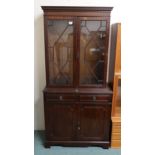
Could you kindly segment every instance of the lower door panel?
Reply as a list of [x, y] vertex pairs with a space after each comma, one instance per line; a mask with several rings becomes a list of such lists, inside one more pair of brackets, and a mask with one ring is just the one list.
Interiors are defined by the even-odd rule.
[[78, 140], [87, 141], [109, 141], [110, 139], [109, 134], [110, 136], [110, 115], [111, 109], [109, 105], [100, 105], [96, 104], [95, 106], [95, 103], [89, 104], [83, 103], [85, 104], [80, 104], [79, 113], [79, 120], [77, 130], [78, 128]]
[[75, 131], [74, 132], [75, 120], [74, 118], [75, 114], [74, 107], [72, 103], [68, 104], [69, 103], [54, 103], [56, 104], [51, 103], [47, 103], [45, 104], [45, 108], [46, 132], [46, 140], [53, 141], [69, 141], [73, 140]]

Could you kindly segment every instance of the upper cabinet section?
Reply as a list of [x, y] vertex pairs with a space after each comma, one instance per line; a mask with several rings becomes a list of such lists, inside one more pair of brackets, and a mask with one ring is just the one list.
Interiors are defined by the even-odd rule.
[[47, 87], [72, 87], [76, 88], [81, 87], [99, 87], [103, 88], [106, 87], [107, 68], [108, 58], [109, 27], [110, 25], [110, 13], [113, 7], [57, 7], [43, 6], [42, 8], [44, 11], [44, 21], [45, 39], [46, 73], [46, 79]]

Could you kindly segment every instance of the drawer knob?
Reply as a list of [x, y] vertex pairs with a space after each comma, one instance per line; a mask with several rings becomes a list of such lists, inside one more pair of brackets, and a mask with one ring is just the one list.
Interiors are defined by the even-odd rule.
[[78, 126], [78, 130], [80, 130], [80, 126]]
[[77, 89], [75, 89], [75, 92], [78, 93], [80, 91]]
[[61, 96], [59, 96], [59, 99], [62, 100], [64, 98]]

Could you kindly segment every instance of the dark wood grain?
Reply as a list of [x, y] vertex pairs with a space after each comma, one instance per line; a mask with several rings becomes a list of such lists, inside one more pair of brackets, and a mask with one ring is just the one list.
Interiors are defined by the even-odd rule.
[[[108, 141], [110, 140], [108, 136], [106, 135], [109, 135], [110, 115], [110, 106], [102, 105], [97, 105], [94, 103], [87, 105], [89, 104], [82, 104], [82, 103], [80, 104], [79, 113], [78, 136], [78, 140], [91, 141]], [[105, 132], [106, 129], [109, 132]]]
[[44, 105], [47, 113], [46, 119], [48, 119], [48, 124], [47, 122], [46, 128], [47, 140], [65, 140], [63, 141], [73, 140], [73, 136], [75, 132], [74, 123], [75, 123], [74, 120], [75, 110], [74, 105], [69, 103], [65, 103], [61, 104], [62, 103], [58, 103], [52, 104], [48, 103]]

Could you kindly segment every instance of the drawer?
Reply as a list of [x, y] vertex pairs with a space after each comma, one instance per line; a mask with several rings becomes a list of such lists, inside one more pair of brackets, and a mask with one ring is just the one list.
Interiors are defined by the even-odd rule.
[[62, 94], [45, 94], [45, 101], [49, 102], [52, 101], [75, 101], [76, 100], [76, 96], [75, 95], [65, 94], [66, 95]]
[[112, 100], [112, 96], [106, 95], [80, 95], [80, 101], [106, 101], [111, 102]]

